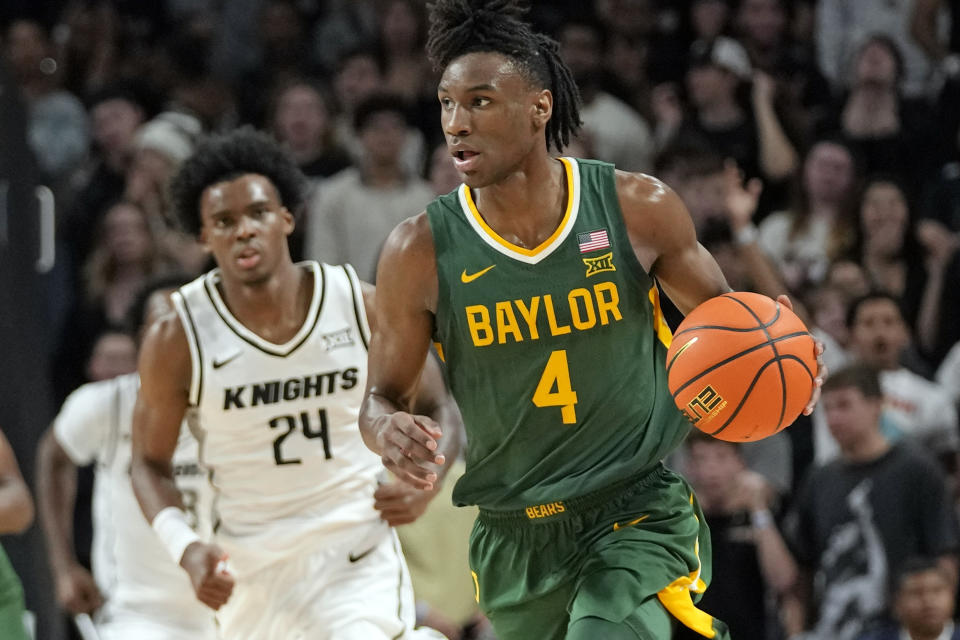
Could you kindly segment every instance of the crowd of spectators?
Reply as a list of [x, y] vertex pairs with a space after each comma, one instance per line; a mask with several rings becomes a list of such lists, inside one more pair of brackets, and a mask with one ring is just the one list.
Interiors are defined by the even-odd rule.
[[[914, 638], [947, 638], [957, 592], [960, 365], [960, 82], [960, 0], [543, 0], [532, 2], [531, 19], [556, 38], [581, 92], [583, 129], [565, 153], [613, 162], [621, 169], [653, 173], [677, 192], [691, 212], [701, 242], [715, 255], [733, 288], [788, 295], [819, 339], [832, 373], [815, 414], [761, 445], [732, 445], [695, 438], [672, 461], [690, 475], [714, 530], [716, 581], [703, 606], [729, 623], [735, 638], [894, 638], [899, 624]], [[78, 385], [135, 369], [135, 346], [121, 323], [141, 287], [157, 275], [195, 275], [212, 265], [195, 240], [174, 225], [165, 184], [204, 134], [249, 125], [269, 132], [287, 147], [310, 182], [291, 244], [295, 258], [354, 263], [362, 278], [374, 281], [378, 253], [390, 229], [459, 183], [444, 145], [435, 95], [437, 75], [424, 56], [426, 12], [423, 0], [54, 0], [13, 2], [0, 7], [0, 50], [29, 109], [28, 139], [44, 181], [55, 193], [61, 259], [52, 306], [59, 316], [57, 346], [48, 358], [57, 405]], [[454, 589], [421, 588], [420, 613], [452, 638], [469, 638], [478, 627], [475, 608], [441, 597], [471, 589], [469, 574], [437, 576], [437, 563], [424, 562], [422, 581], [465, 581]], [[78, 546], [89, 522], [78, 513]], [[417, 535], [407, 535], [414, 561]]]

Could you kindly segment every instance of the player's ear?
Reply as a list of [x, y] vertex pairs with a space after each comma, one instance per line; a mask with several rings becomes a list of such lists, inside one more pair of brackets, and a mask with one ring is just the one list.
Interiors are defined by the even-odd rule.
[[208, 244], [207, 231], [206, 225], [201, 223], [198, 235], [197, 234], [196, 239], [203, 249], [204, 253], [211, 254], [211, 249]]
[[552, 114], [553, 102], [553, 97], [551, 92], [547, 89], [543, 89], [536, 93], [532, 111], [535, 126], [539, 129], [545, 127]]
[[296, 225], [295, 217], [284, 205], [280, 209], [280, 214], [284, 224], [284, 231], [287, 236], [291, 235]]

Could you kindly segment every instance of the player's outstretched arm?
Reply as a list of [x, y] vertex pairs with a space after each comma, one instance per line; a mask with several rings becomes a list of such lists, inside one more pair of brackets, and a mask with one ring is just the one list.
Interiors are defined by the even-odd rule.
[[370, 347], [367, 389], [360, 415], [360, 429], [366, 445], [381, 457], [385, 466], [400, 480], [420, 489], [433, 490], [440, 477], [436, 466], [448, 462], [441, 452], [440, 441], [447, 437], [435, 419], [418, 413], [416, 405], [422, 375], [430, 344], [438, 288], [433, 240], [426, 214], [422, 213], [399, 225], [390, 235], [383, 249], [378, 268], [373, 334]]
[[697, 240], [693, 223], [683, 202], [668, 186], [655, 178], [642, 174], [621, 172], [617, 171], [617, 190], [630, 241], [639, 260], [648, 273], [655, 277], [666, 293], [682, 313], [686, 314], [702, 302], [731, 290], [720, 268], [712, 256]]
[[217, 609], [227, 601], [233, 588], [233, 578], [218, 568], [225, 555], [217, 546], [203, 543], [187, 522], [180, 494], [174, 483], [172, 461], [180, 431], [180, 427], [188, 406], [188, 393], [192, 368], [187, 338], [176, 314], [169, 314], [152, 325], [142, 343], [139, 366], [141, 384], [133, 419], [131, 477], [135, 494], [143, 512], [174, 560], [189, 573], [198, 599], [211, 608]]

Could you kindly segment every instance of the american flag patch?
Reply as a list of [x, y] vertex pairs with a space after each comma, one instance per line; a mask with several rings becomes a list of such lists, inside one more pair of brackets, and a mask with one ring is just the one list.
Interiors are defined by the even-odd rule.
[[594, 231], [578, 234], [577, 238], [580, 252], [583, 253], [609, 248], [610, 246], [607, 230], [603, 229]]

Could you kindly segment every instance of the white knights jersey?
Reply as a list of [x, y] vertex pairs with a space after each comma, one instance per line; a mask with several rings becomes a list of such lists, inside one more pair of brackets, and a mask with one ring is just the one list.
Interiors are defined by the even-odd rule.
[[298, 264], [312, 275], [314, 286], [306, 321], [285, 345], [268, 342], [245, 327], [232, 315], [219, 291], [220, 271], [215, 269], [182, 288], [172, 298], [189, 340], [193, 367], [189, 404], [194, 405], [201, 460], [209, 472], [213, 491], [212, 518], [215, 541], [229, 554], [232, 568], [242, 575], [281, 558], [322, 545], [385, 532], [372, 503], [378, 475], [383, 469], [380, 459], [363, 444], [357, 421], [366, 383], [368, 328], [359, 282], [351, 266], [321, 265], [313, 261]]
[[[130, 478], [132, 417], [139, 386], [139, 377], [134, 373], [103, 381], [83, 385], [68, 397], [53, 424], [54, 437], [71, 460], [79, 466], [96, 463], [92, 508], [94, 534], [92, 556], [94, 578], [107, 601], [97, 614], [97, 624], [107, 626], [134, 613], [169, 628], [181, 630], [185, 638], [215, 638], [212, 612], [196, 599], [187, 574], [173, 562], [143, 515], [133, 492]], [[197, 497], [204, 483], [198, 463], [197, 443], [185, 426], [181, 431], [173, 461], [175, 482], [182, 495], [188, 515], [195, 525]]]

